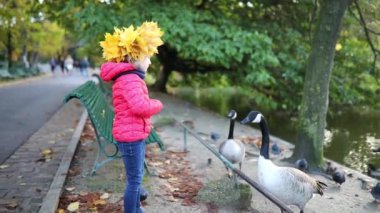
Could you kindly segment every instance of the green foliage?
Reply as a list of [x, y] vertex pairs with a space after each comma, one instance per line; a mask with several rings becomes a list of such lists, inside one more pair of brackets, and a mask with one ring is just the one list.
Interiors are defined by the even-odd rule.
[[343, 33], [341, 41], [342, 49], [336, 53], [336, 59], [330, 86], [330, 94], [332, 105], [343, 105], [341, 104], [350, 105], [378, 105], [378, 97], [380, 93], [380, 86], [372, 72], [372, 54], [367, 42], [351, 35], [348, 31]]
[[[44, 19], [39, 12], [34, 11], [35, 2], [19, 0], [12, 0], [0, 4], [0, 18], [1, 22], [0, 35], [0, 51], [3, 52], [10, 50], [15, 57], [14, 59], [20, 60], [22, 54], [28, 54], [30, 59], [34, 55], [34, 57], [41, 56], [45, 58], [51, 57], [65, 45], [64, 37], [65, 31], [56, 24]], [[28, 61], [33, 63], [36, 61]]]
[[[114, 27], [123, 27], [131, 24], [140, 25], [144, 20], [157, 21], [165, 33], [163, 39], [167, 48], [174, 54], [166, 57], [175, 64], [182, 64], [180, 68], [176, 68], [177, 74], [171, 76], [169, 82], [170, 86], [195, 85], [202, 87], [202, 85], [219, 87], [238, 86], [255, 95], [255, 102], [277, 108], [292, 111], [298, 110], [302, 94], [304, 75], [319, 6], [319, 2], [311, 0], [303, 1], [267, 1], [259, 0], [251, 1], [227, 0], [215, 1], [161, 0], [151, 1], [147, 0], [133, 1], [104, 1], [71, 0], [65, 1], [45, 0], [43, 4], [38, 5], [38, 10], [43, 10], [47, 18], [60, 24], [73, 36], [86, 45], [80, 47], [79, 56], [90, 55], [99, 65], [102, 61], [98, 42], [104, 38], [104, 33], [112, 31]], [[372, 62], [373, 57], [364, 35], [363, 29], [351, 13], [347, 13], [339, 42], [344, 48], [337, 52], [330, 87], [330, 105], [359, 104], [375, 105], [379, 95], [376, 73], [373, 72]], [[380, 2], [359, 0], [368, 26], [375, 31], [380, 31], [379, 14], [375, 12], [380, 8]], [[151, 80], [156, 80], [161, 65], [156, 64], [152, 67]], [[379, 48], [379, 39], [371, 33], [375, 46]]]
[[46, 21], [44, 22], [34, 23], [31, 28], [29, 35], [28, 44], [28, 50], [33, 51], [39, 52], [41, 56], [47, 58], [53, 56], [61, 49], [66, 45], [64, 37], [65, 31], [61, 28], [55, 23], [51, 23]]
[[202, 74], [200, 73], [196, 73], [189, 75], [184, 75], [184, 76], [177, 72], [173, 72], [175, 73], [172, 73], [168, 82], [170, 86], [174, 87], [185, 86], [189, 86], [195, 88], [204, 88], [208, 87], [223, 88], [231, 86], [230, 80], [228, 79], [227, 75], [216, 72], [206, 73]]

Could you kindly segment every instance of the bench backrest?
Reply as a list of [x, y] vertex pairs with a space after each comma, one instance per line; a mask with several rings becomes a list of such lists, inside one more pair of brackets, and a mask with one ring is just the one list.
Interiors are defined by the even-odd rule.
[[[64, 101], [67, 102], [73, 98], [78, 98], [85, 107], [94, 126], [97, 136], [101, 136], [109, 142], [116, 143], [113, 137], [112, 132], [112, 128], [114, 115], [114, 111], [108, 102], [105, 96], [96, 84], [92, 81], [88, 81], [83, 84], [65, 96]], [[164, 145], [159, 137], [153, 128], [149, 136], [146, 140], [146, 144], [154, 143], [158, 143], [161, 150], [164, 150]]]
[[112, 95], [112, 83], [107, 83], [102, 80], [98, 74], [94, 73], [94, 74], [91, 75], [95, 77], [96, 77], [99, 83], [99, 87], [104, 94], [108, 95]]
[[106, 99], [102, 92], [93, 81], [88, 81], [83, 84], [65, 96], [65, 102], [68, 102], [70, 99], [75, 98], [79, 99], [86, 108], [93, 125], [99, 135], [106, 139], [107, 141], [112, 143], [116, 143], [112, 135], [112, 127], [114, 115], [114, 112], [109, 104]]

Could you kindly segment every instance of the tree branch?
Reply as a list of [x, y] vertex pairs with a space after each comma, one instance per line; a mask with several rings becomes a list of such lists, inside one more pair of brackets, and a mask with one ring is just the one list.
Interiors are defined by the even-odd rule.
[[380, 34], [380, 33], [374, 33], [374, 31], [369, 29], [366, 24], [366, 22], [363, 15], [360, 7], [357, 0], [354, 0], [354, 5], [359, 14], [359, 18], [355, 15], [353, 11], [349, 8], [350, 13], [357, 19], [362, 26], [364, 30], [366, 38], [373, 54], [373, 72], [376, 73], [376, 62], [378, 54], [380, 54], [380, 50], [375, 47], [371, 39], [370, 34], [370, 33], [379, 34]]
[[313, 3], [313, 7], [311, 15], [309, 22], [309, 40], [312, 41], [313, 27], [312, 27], [317, 17], [318, 4], [317, 0], [314, 0]]

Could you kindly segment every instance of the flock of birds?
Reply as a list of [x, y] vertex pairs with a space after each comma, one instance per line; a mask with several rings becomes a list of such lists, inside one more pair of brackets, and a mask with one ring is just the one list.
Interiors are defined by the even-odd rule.
[[[275, 165], [269, 158], [270, 142], [269, 128], [263, 114], [257, 111], [252, 111], [239, 123], [244, 124], [252, 123], [259, 124], [262, 136], [261, 141], [260, 154], [258, 158], [258, 181], [263, 187], [287, 205], [296, 205], [303, 213], [306, 203], [316, 194], [323, 195], [324, 191], [327, 187], [327, 185], [321, 181], [314, 178], [305, 173], [308, 168], [308, 162], [304, 159], [297, 160], [295, 164], [296, 168], [279, 166]], [[233, 164], [238, 164], [240, 171], [245, 157], [245, 147], [242, 142], [234, 138], [234, 124], [237, 114], [235, 110], [231, 110], [228, 115], [230, 123], [228, 138], [219, 145], [219, 153], [227, 159]], [[345, 173], [332, 166], [331, 162], [327, 162], [326, 173], [331, 175], [332, 178], [339, 186], [345, 182]], [[380, 200], [380, 181], [376, 186], [372, 188], [371, 193], [377, 202]], [[210, 135], [213, 140], [218, 140], [221, 136], [218, 134], [214, 133]], [[274, 144], [273, 143], [271, 151], [275, 152], [280, 150], [279, 146], [273, 148]], [[235, 187], [238, 184], [236, 175], [234, 172]], [[228, 176], [231, 177], [229, 170], [227, 167]]]

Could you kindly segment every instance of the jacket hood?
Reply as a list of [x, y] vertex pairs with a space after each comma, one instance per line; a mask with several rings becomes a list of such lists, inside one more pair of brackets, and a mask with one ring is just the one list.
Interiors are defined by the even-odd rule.
[[101, 68], [100, 77], [105, 81], [111, 81], [114, 77], [123, 72], [135, 70], [135, 68], [132, 64], [128, 63], [124, 63], [108, 62], [103, 64], [102, 64]]

